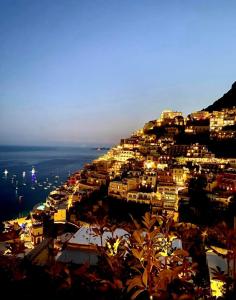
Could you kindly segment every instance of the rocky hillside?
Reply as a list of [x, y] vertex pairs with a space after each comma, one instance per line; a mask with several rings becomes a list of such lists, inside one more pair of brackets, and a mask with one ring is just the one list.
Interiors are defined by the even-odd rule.
[[221, 98], [217, 100], [211, 105], [204, 109], [205, 111], [209, 111], [209, 112], [222, 110], [224, 108], [231, 108], [234, 106], [236, 106], [236, 82], [234, 82], [231, 89], [221, 97]]

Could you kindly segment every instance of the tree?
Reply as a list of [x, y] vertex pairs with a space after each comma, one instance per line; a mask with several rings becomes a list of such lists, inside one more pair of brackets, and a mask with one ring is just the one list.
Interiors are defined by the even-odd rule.
[[[173, 233], [171, 229], [174, 224], [172, 218], [156, 216], [152, 216], [150, 213], [146, 213], [143, 218], [142, 222], [142, 226], [135, 221], [136, 229], [133, 233], [131, 238], [129, 251], [130, 255], [130, 267], [132, 271], [132, 278], [127, 280], [127, 291], [132, 293], [131, 299], [136, 299], [139, 295], [144, 294], [149, 299], [167, 299], [170, 292], [177, 292], [176, 290], [170, 289], [170, 284], [178, 281], [178, 293], [191, 297], [190, 293], [193, 293], [193, 287], [191, 283], [191, 280], [194, 275], [194, 267], [190, 260], [188, 252], [180, 249], [173, 249], [172, 246]], [[180, 285], [182, 289], [179, 289]]]
[[189, 182], [189, 183], [190, 206], [192, 207], [194, 214], [194, 221], [199, 224], [207, 224], [212, 221], [211, 216], [210, 201], [206, 193], [205, 188], [207, 184], [207, 180], [205, 176], [203, 175], [198, 175], [196, 176], [191, 178]]

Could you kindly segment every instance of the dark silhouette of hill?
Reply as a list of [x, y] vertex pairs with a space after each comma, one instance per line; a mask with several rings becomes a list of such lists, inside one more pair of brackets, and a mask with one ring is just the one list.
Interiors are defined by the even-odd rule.
[[204, 110], [209, 112], [222, 110], [224, 108], [231, 108], [234, 106], [236, 106], [236, 82], [234, 82], [231, 89], [226, 93], [219, 99], [217, 100], [211, 105], [204, 109]]

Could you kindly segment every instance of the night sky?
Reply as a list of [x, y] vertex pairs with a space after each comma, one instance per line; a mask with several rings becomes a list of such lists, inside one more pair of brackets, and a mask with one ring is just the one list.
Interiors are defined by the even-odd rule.
[[129, 136], [132, 131], [141, 127], [149, 120], [158, 118], [162, 110], [168, 108], [182, 111], [186, 114], [206, 107], [228, 90], [236, 79], [235, 57], [236, 49], [236, 1], [200, 0], [161, 1], [155, 0], [113, 0], [99, 1], [93, 0], [77, 1], [67, 0], [62, 1], [45, 0], [36, 1], [30, 0], [0, 0], [0, 144], [33, 145], [72, 145], [92, 143], [104, 144], [117, 143], [121, 137]]

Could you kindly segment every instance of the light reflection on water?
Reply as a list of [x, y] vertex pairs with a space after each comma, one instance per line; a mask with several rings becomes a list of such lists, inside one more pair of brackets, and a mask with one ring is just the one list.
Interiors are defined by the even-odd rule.
[[[0, 146], [0, 221], [18, 216], [24, 212], [28, 212], [36, 203], [43, 202], [49, 193], [51, 191], [65, 181], [69, 174], [74, 172], [82, 168], [84, 164], [90, 162], [102, 153], [90, 148], [77, 148], [33, 147], [15, 147], [11, 146], [10, 148]], [[35, 173], [32, 175], [32, 168], [35, 167]], [[8, 172], [5, 176], [4, 172], [5, 168]]]

